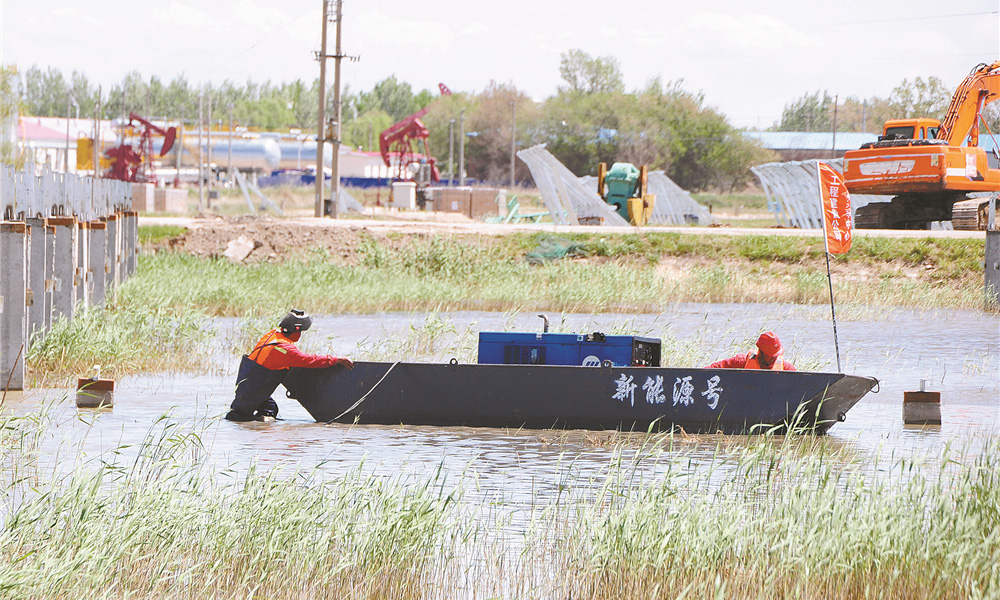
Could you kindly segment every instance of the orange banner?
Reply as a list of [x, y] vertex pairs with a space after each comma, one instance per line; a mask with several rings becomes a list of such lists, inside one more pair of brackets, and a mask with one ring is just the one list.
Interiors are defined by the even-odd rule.
[[852, 240], [853, 220], [851, 211], [850, 196], [840, 174], [824, 163], [819, 162], [818, 177], [824, 216], [824, 227], [827, 252], [834, 254], [843, 254], [850, 250]]

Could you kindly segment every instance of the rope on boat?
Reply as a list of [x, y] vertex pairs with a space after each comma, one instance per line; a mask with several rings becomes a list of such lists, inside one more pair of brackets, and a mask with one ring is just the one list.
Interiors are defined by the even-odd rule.
[[388, 375], [401, 361], [395, 361], [378, 382], [365, 394], [351, 406], [339, 415], [331, 420], [327, 421], [327, 424], [333, 423], [355, 409], [381, 384]]

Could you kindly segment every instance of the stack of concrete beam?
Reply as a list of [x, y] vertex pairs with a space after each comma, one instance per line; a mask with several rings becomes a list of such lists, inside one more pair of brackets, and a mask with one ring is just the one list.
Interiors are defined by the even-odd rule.
[[[823, 227], [822, 216], [822, 208], [819, 193], [819, 183], [817, 175], [817, 160], [770, 163], [750, 168], [759, 179], [767, 197], [769, 210], [774, 213], [779, 224], [790, 227], [815, 229]], [[851, 194], [852, 214], [860, 207], [872, 202], [887, 202], [892, 198], [885, 196]], [[842, 174], [843, 159], [822, 160], [837, 172]]]
[[560, 225], [596, 224], [604, 225], [629, 226], [628, 222], [624, 219], [596, 193], [596, 186], [587, 187], [541, 144], [517, 152], [517, 156], [527, 165], [549, 211], [553, 223]]
[[7, 165], [0, 165], [0, 203], [3, 219], [0, 223], [0, 377], [0, 389], [24, 389], [24, 358], [32, 342], [41, 340], [58, 319], [72, 319], [77, 311], [100, 305], [115, 287], [135, 271], [137, 256], [137, 216], [131, 209], [131, 184], [119, 181], [87, 178], [46, 171], [36, 177], [32, 166], [20, 172]]

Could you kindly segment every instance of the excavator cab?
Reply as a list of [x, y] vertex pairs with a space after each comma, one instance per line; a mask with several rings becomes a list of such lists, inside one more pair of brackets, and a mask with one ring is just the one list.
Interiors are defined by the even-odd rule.
[[917, 118], [913, 119], [898, 119], [886, 121], [882, 134], [879, 138], [879, 142], [901, 140], [929, 140], [936, 139], [940, 124], [939, 120], [924, 118]]

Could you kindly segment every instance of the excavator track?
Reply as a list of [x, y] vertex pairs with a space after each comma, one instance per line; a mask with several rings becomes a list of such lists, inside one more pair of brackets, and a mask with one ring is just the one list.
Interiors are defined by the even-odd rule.
[[[954, 204], [952, 210], [952, 225], [955, 230], [976, 231], [982, 231], [987, 229], [987, 225], [989, 213], [989, 205], [990, 197], [980, 197], [959, 201]], [[995, 204], [998, 200], [994, 195], [993, 199]]]

